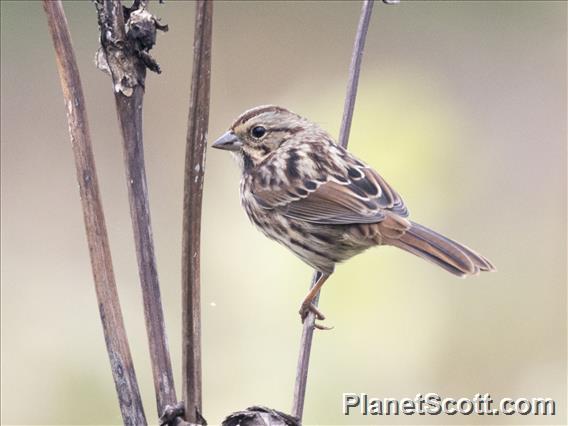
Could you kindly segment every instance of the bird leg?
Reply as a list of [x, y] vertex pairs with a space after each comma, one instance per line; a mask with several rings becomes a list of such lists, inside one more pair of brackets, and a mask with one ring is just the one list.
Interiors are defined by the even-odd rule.
[[309, 291], [305, 297], [302, 303], [300, 308], [299, 313], [303, 322], [306, 318], [309, 312], [315, 313], [314, 314], [318, 320], [325, 320], [325, 315], [312, 303], [314, 299], [318, 294], [321, 288], [326, 281], [329, 278], [330, 274], [319, 273], [319, 277], [315, 284]]

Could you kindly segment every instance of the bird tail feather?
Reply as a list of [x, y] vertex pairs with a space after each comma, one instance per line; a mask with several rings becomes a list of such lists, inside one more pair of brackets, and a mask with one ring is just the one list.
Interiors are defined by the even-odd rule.
[[495, 271], [496, 269], [491, 262], [479, 254], [467, 247], [417, 223], [411, 222], [411, 226], [400, 238], [389, 241], [390, 244], [436, 264], [453, 274], [462, 277], [470, 275], [475, 275], [482, 271]]

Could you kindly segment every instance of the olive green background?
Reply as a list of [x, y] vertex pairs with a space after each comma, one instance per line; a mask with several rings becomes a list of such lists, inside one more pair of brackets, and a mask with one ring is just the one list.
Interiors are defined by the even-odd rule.
[[[462, 281], [412, 256], [390, 248], [373, 249], [341, 266], [326, 286], [320, 304], [334, 330], [315, 335], [304, 424], [566, 424], [566, 2], [455, 2], [403, 2], [397, 7], [376, 3], [365, 53], [350, 150], [378, 169], [401, 194], [415, 219], [480, 251], [494, 262], [500, 271]], [[40, 2], [1, 1], [2, 308], [2, 423], [7, 424], [117, 424], [121, 421], [99, 321], [63, 103], [52, 48]], [[229, 413], [257, 403], [290, 412], [300, 331], [297, 309], [307, 289], [311, 270], [282, 247], [266, 239], [249, 224], [239, 204], [237, 168], [227, 153], [208, 150], [202, 231], [204, 414], [210, 424], [217, 424]], [[210, 140], [220, 135], [243, 110], [261, 104], [276, 103], [311, 118], [336, 135], [340, 122], [351, 50], [360, 8], [360, 2], [233, 2], [215, 3]], [[181, 349], [180, 262], [183, 165], [192, 50], [194, 3], [170, 1], [150, 6], [170, 27], [153, 52], [165, 72], [148, 77], [145, 104], [145, 148], [154, 235], [171, 353], [179, 390]], [[95, 8], [88, 0], [64, 3], [83, 80], [118, 287], [148, 419], [155, 422], [156, 413], [113, 96], [109, 77], [96, 70], [92, 61], [98, 44]], [[410, 397], [431, 391], [454, 399], [489, 392], [494, 398], [549, 397], [557, 399], [558, 416], [412, 416], [370, 417], [341, 415], [342, 392], [365, 392], [374, 397]]]

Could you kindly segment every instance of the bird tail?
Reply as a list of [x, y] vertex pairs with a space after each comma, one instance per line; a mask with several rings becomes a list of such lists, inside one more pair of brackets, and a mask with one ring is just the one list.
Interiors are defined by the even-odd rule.
[[411, 222], [410, 228], [399, 238], [395, 239], [391, 239], [388, 243], [438, 265], [451, 273], [461, 277], [478, 274], [481, 271], [495, 271], [496, 269], [490, 261], [467, 247], [417, 223]]

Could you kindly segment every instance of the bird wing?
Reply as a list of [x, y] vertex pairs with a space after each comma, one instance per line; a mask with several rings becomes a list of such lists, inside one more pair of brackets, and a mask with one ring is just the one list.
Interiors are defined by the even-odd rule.
[[388, 210], [402, 217], [408, 216], [408, 212], [401, 198], [384, 180], [376, 171], [357, 160], [344, 150], [345, 156], [336, 158], [327, 173], [322, 173], [322, 168], [308, 167], [309, 170], [320, 170], [310, 176], [299, 176], [294, 179], [287, 179], [285, 184], [282, 180], [278, 185], [260, 185], [261, 179], [256, 180], [250, 188], [255, 198], [263, 208], [276, 210], [287, 217], [320, 224], [340, 224], [375, 223], [383, 221]]

